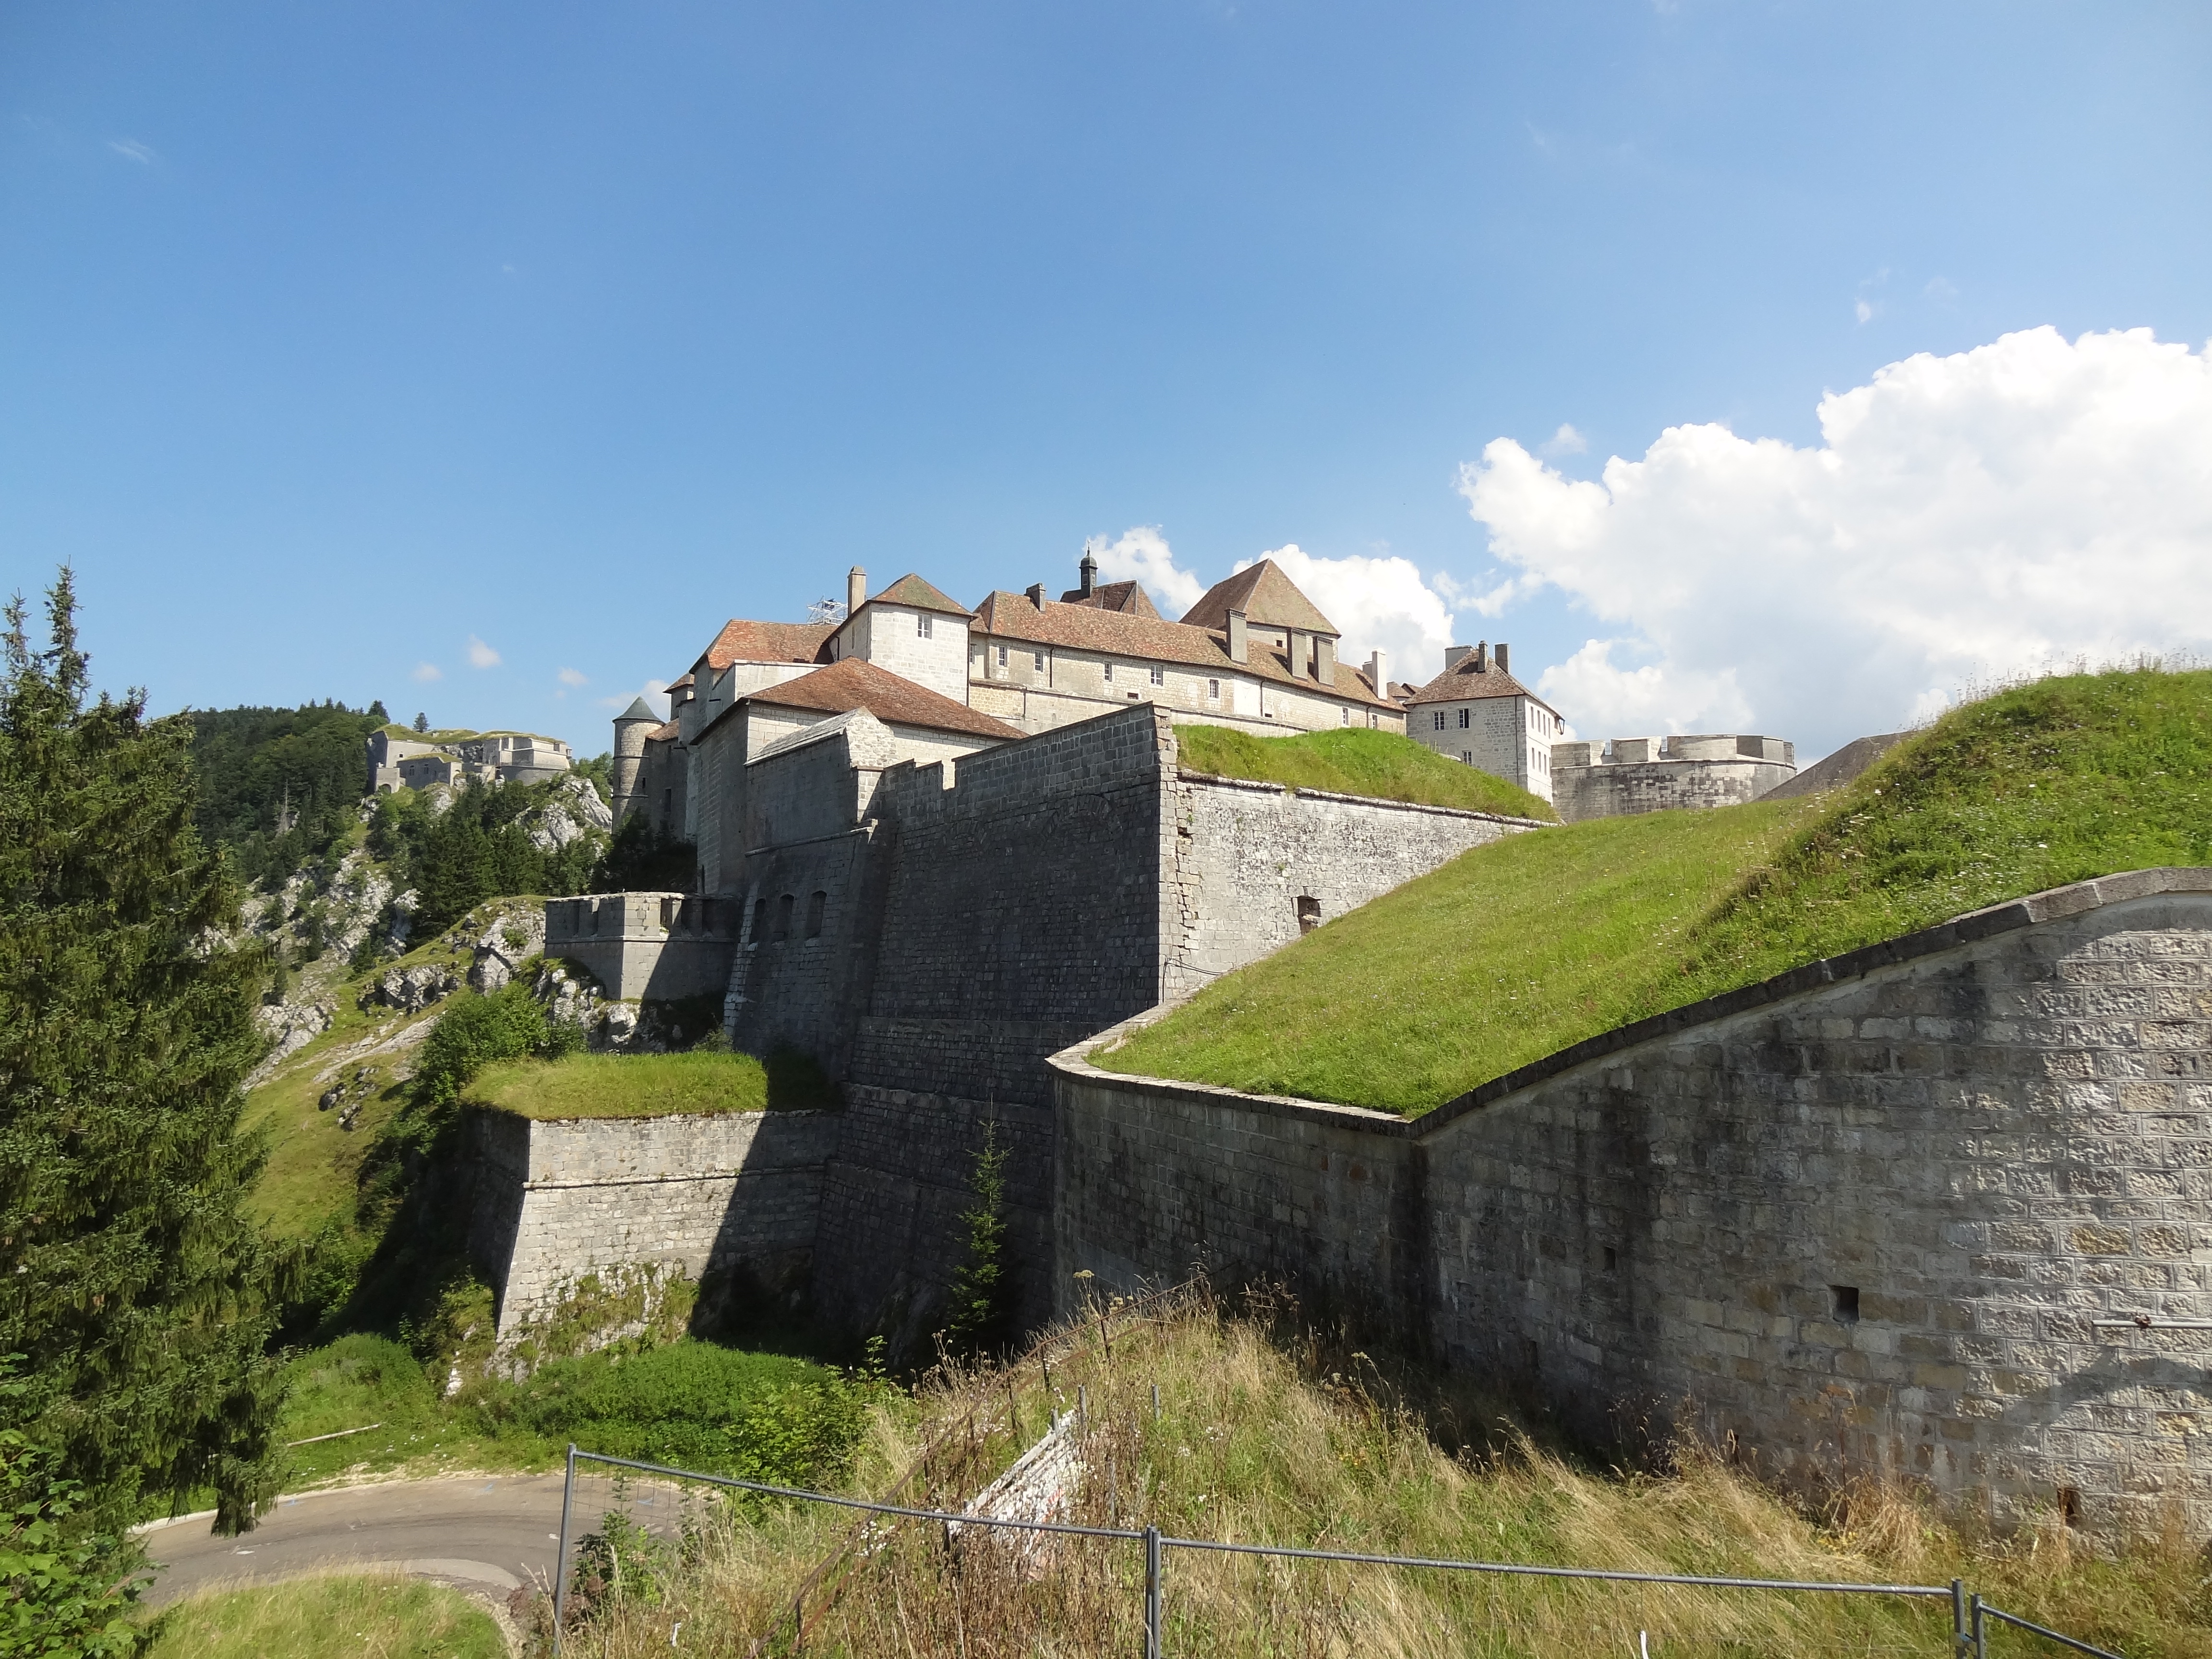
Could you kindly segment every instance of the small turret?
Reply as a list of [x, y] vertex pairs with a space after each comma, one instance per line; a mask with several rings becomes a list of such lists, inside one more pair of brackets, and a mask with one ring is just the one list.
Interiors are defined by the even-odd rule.
[[649, 732], [663, 723], [641, 695], [614, 720], [615, 736], [610, 781], [612, 816], [618, 824], [631, 807], [637, 795], [645, 743]]
[[1079, 565], [1079, 592], [1083, 600], [1089, 601], [1095, 594], [1099, 567], [1092, 553], [1087, 546]]

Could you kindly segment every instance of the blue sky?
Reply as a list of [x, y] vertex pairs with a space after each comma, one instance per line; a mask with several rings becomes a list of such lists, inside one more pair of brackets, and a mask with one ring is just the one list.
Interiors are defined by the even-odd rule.
[[[0, 19], [0, 579], [27, 593], [72, 562], [100, 678], [147, 684], [157, 707], [372, 698], [442, 724], [526, 726], [604, 748], [607, 699], [680, 672], [727, 615], [794, 618], [858, 561], [879, 581], [915, 568], [960, 598], [1072, 577], [1084, 541], [1149, 526], [1197, 581], [1285, 544], [1339, 566], [1338, 593], [1403, 559], [1468, 637], [1504, 638], [1586, 736], [1632, 718], [1785, 728], [1814, 751], [1906, 715], [1943, 680], [2069, 649], [2194, 647], [2161, 605], [2082, 633], [2027, 616], [1963, 657], [1923, 654], [1841, 700], [1721, 670], [1755, 649], [1756, 615], [1702, 635], [1606, 592], [1675, 585], [1678, 623], [1760, 563], [1756, 519], [1612, 515], [1611, 563], [1573, 569], [1575, 537], [1546, 503], [1619, 458], [1656, 468], [1665, 429], [1707, 423], [1808, 453], [1826, 442], [1818, 404], [1923, 353], [1952, 360], [2048, 325], [2064, 343], [2133, 329], [2180, 349], [2142, 374], [2193, 386], [2212, 326], [2212, 15], [2200, 6], [1454, 5], [134, 6], [15, 0]], [[2171, 450], [2187, 510], [2096, 557], [2211, 562], [2188, 389], [2181, 423], [2130, 441]], [[1343, 624], [1425, 679], [1440, 625], [1377, 602]], [[1504, 506], [1497, 440], [1512, 439], [1547, 477]], [[1964, 606], [2023, 551], [2007, 541], [1947, 591]], [[1814, 629], [1835, 607], [1811, 574], [1790, 588]], [[2013, 422], [1935, 440], [1986, 457]], [[2155, 401], [2124, 364], [2102, 407]], [[1957, 401], [1940, 374], [1913, 407], [1932, 420]], [[1717, 535], [1750, 550], [1717, 567], [1700, 552]], [[1819, 648], [1855, 661], [1869, 647], [1846, 630]], [[2128, 494], [2109, 466], [2084, 499]], [[2090, 373], [2043, 354], [2057, 386]]]

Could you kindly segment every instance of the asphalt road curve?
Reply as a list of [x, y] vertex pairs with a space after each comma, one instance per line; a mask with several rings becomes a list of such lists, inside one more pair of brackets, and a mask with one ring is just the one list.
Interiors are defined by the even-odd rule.
[[[204, 1514], [155, 1525], [143, 1534], [150, 1556], [165, 1569], [146, 1594], [147, 1605], [160, 1606], [212, 1585], [264, 1582], [351, 1566], [393, 1570], [502, 1598], [526, 1581], [550, 1583], [562, 1508], [562, 1476], [556, 1474], [394, 1481], [283, 1497], [252, 1532], [233, 1539], [211, 1534]], [[658, 1531], [672, 1531], [678, 1521], [674, 1494], [668, 1488], [631, 1484], [625, 1499], [637, 1520]], [[588, 1532], [617, 1500], [608, 1479], [579, 1477], [571, 1533]]]

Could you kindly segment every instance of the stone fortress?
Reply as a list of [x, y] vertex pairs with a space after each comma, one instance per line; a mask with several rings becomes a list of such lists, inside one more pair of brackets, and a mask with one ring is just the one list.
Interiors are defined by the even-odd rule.
[[1592, 1039], [1417, 1120], [1102, 1072], [1086, 1056], [1210, 981], [1471, 848], [1542, 823], [1210, 777], [1181, 765], [1176, 726], [1195, 720], [1277, 733], [1358, 724], [1408, 734], [1559, 800], [1567, 817], [1747, 799], [1796, 776], [1791, 746], [1762, 737], [1566, 741], [1557, 714], [1511, 678], [1507, 649], [1459, 651], [1420, 689], [1337, 659], [1337, 632], [1277, 568], [1255, 566], [1170, 623], [1129, 584], [992, 596], [970, 611], [913, 575], [869, 596], [858, 572], [839, 623], [726, 624], [673, 690], [673, 720], [635, 705], [617, 723], [617, 805], [696, 844], [698, 891], [595, 896], [548, 903], [545, 951], [588, 968], [611, 997], [716, 1001], [738, 1047], [811, 1054], [840, 1086], [839, 1109], [548, 1125], [483, 1115], [473, 1251], [499, 1286], [502, 1342], [549, 1316], [583, 1273], [687, 1274], [736, 1292], [790, 1297], [833, 1328], [886, 1334], [896, 1354], [927, 1355], [986, 1130], [1009, 1149], [1010, 1249], [1026, 1321], [1072, 1310], [1078, 1271], [1115, 1290], [1209, 1269], [1223, 1283], [1273, 1276], [1388, 1339], [1527, 1390], [1593, 1436], [1684, 1421], [1808, 1485], [1873, 1472], [1921, 1480], [2006, 1525], [2046, 1504], [2104, 1531], [2153, 1528], [2175, 1505], [2195, 1532], [2212, 1531], [2212, 1469], [2197, 1467], [2193, 1437], [2212, 1427], [2200, 1357], [2135, 1320], [2212, 1316], [2212, 1231], [2203, 1221], [2212, 1145], [2197, 1070], [2212, 1040], [2212, 872], [2144, 872], [2038, 896]]
[[468, 782], [551, 781], [568, 773], [574, 764], [568, 746], [560, 740], [536, 734], [508, 732], [417, 734], [396, 726], [385, 726], [368, 738], [368, 793], [383, 793], [396, 788], [458, 787]]

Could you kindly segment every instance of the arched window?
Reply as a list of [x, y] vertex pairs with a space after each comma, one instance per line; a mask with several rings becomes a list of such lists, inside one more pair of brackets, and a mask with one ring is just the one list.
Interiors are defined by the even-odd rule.
[[825, 890], [817, 890], [811, 895], [806, 922], [805, 937], [810, 939], [820, 937], [823, 929], [827, 896]]

